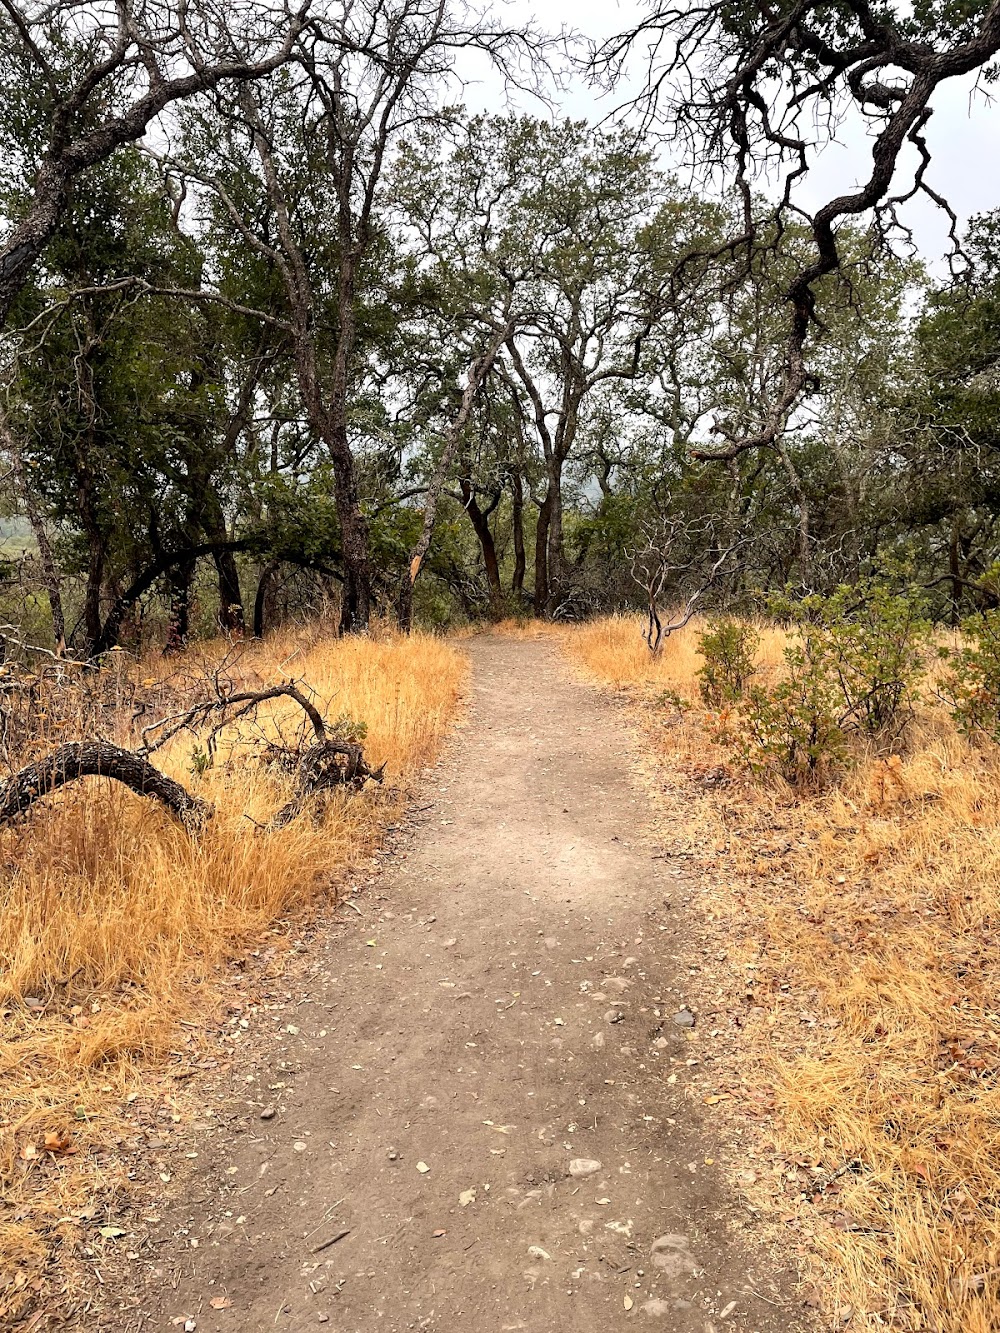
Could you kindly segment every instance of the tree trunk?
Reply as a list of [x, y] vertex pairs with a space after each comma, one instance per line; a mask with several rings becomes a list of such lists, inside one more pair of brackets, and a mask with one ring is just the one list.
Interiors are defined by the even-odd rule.
[[489, 514], [481, 509], [468, 478], [462, 478], [460, 483], [464, 507], [469, 517], [480, 544], [489, 592], [491, 618], [498, 621], [502, 614], [503, 593], [495, 542], [489, 523]]
[[526, 558], [524, 532], [524, 506], [523, 483], [521, 475], [518, 471], [511, 474], [512, 503], [512, 523], [514, 554], [515, 558], [511, 586], [512, 593], [519, 601], [522, 597], [526, 567]]
[[238, 570], [233, 552], [227, 549], [216, 551], [214, 559], [218, 575], [219, 593], [219, 624], [224, 633], [241, 636], [245, 628], [244, 610]]
[[551, 498], [551, 504], [547, 536], [548, 556], [548, 590], [544, 608], [547, 618], [553, 619], [566, 586], [563, 532], [563, 511], [561, 481], [561, 464], [554, 458], [551, 465], [548, 494]]
[[105, 554], [103, 537], [96, 533], [91, 533], [88, 537], [89, 555], [87, 577], [84, 598], [84, 612], [83, 616], [86, 641], [86, 651], [89, 656], [100, 639], [102, 632], [101, 597], [104, 570]]
[[950, 614], [950, 622], [953, 627], [957, 627], [961, 622], [961, 602], [963, 587], [961, 574], [959, 541], [960, 537], [959, 521], [955, 516], [952, 521], [949, 542], [949, 572], [952, 590]]
[[[347, 353], [338, 344], [333, 373], [335, 384], [328, 413], [317, 406], [313, 420], [320, 424], [333, 466], [333, 494], [340, 523], [340, 546], [344, 567], [344, 585], [340, 603], [340, 635], [365, 635], [372, 615], [372, 574], [368, 551], [368, 527], [357, 491], [357, 470], [348, 437], [347, 423]], [[341, 328], [340, 344], [347, 337]], [[347, 318], [341, 308], [341, 324]]]
[[405, 571], [397, 589], [396, 610], [397, 627], [405, 633], [409, 633], [412, 628], [413, 616], [413, 604], [415, 580], [410, 577], [409, 572]]
[[533, 602], [534, 614], [539, 617], [544, 615], [549, 598], [549, 572], [548, 567], [549, 529], [552, 506], [551, 490], [548, 489], [539, 509], [535, 541], [535, 582]]
[[265, 622], [267, 607], [267, 600], [270, 593], [272, 579], [280, 566], [280, 562], [275, 560], [268, 563], [261, 572], [259, 579], [254, 603], [253, 622], [253, 638], [262, 639], [265, 633]]
[[190, 560], [176, 566], [172, 572], [170, 583], [170, 608], [166, 641], [164, 647], [164, 654], [169, 655], [181, 651], [187, 646], [190, 630], [190, 614], [192, 587], [196, 570], [196, 561]]

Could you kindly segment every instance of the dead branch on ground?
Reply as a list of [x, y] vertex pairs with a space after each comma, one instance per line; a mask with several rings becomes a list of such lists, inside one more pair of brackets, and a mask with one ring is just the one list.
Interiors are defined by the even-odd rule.
[[365, 760], [362, 746], [354, 740], [330, 737], [326, 723], [304, 682], [291, 681], [258, 690], [235, 690], [226, 671], [228, 660], [210, 673], [214, 696], [144, 727], [141, 732], [142, 743], [135, 751], [103, 740], [68, 741], [14, 773], [0, 788], [0, 827], [18, 820], [39, 800], [71, 782], [93, 775], [121, 783], [137, 794], [156, 799], [192, 832], [202, 827], [212, 816], [212, 806], [154, 767], [148, 757], [186, 729], [198, 736], [206, 723], [215, 718], [205, 742], [210, 763], [221, 731], [255, 714], [260, 705], [285, 697], [300, 705], [310, 728], [311, 742], [264, 739], [263, 762], [279, 766], [294, 777], [295, 795], [265, 826], [268, 830], [282, 828], [298, 815], [312, 796], [338, 787], [358, 792], [369, 779], [382, 783], [385, 765], [374, 771]]
[[190, 793], [180, 784], [154, 768], [143, 755], [101, 741], [65, 742], [42, 759], [23, 768], [0, 788], [0, 825], [10, 824], [23, 816], [39, 800], [69, 783], [88, 776], [104, 777], [123, 784], [137, 794], [156, 799], [189, 829], [200, 828], [211, 816], [211, 806]]

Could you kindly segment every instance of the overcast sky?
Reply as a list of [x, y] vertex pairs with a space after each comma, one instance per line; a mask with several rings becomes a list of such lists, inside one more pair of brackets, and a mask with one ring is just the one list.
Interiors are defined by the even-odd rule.
[[[949, 201], [963, 223], [973, 214], [1000, 207], [1000, 105], [989, 105], [983, 95], [974, 92], [972, 80], [951, 81], [938, 90], [933, 101], [934, 111], [926, 135], [934, 160], [926, 180]], [[504, 16], [521, 21], [533, 17], [550, 32], [564, 26], [596, 40], [610, 37], [636, 23], [647, 7], [633, 0], [542, 0], [533, 6], [526, 0], [509, 0], [501, 6]], [[838, 142], [827, 146], [798, 196], [804, 207], [815, 207], [868, 177], [871, 147], [858, 116], [838, 133]], [[919, 199], [907, 205], [903, 219], [913, 228], [920, 252], [936, 270], [947, 246], [947, 221], [929, 200]], [[559, 98], [558, 113], [596, 121], [614, 110], [618, 98], [599, 99], [581, 77]], [[467, 87], [466, 103], [473, 110], [503, 110], [503, 90], [489, 77]], [[915, 156], [901, 160], [911, 174], [899, 173], [899, 183], [910, 180]], [[544, 108], [521, 98], [521, 109], [544, 115]], [[668, 144], [663, 150], [664, 165], [672, 165]]]

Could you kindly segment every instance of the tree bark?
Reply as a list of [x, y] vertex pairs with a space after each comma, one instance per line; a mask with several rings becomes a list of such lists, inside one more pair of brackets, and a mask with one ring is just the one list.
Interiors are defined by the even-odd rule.
[[175, 781], [160, 772], [143, 757], [105, 742], [91, 741], [64, 743], [43, 759], [22, 769], [0, 788], [0, 825], [9, 824], [25, 814], [37, 801], [70, 782], [89, 776], [103, 777], [122, 783], [138, 794], [156, 799], [189, 828], [203, 824], [211, 816], [211, 808]]
[[196, 561], [188, 560], [175, 566], [170, 581], [170, 607], [166, 640], [164, 647], [164, 655], [170, 655], [183, 650], [188, 644], [190, 629], [190, 614], [192, 587], [196, 570]]
[[502, 615], [503, 593], [495, 541], [489, 522], [490, 515], [496, 507], [496, 502], [486, 512], [479, 506], [470, 478], [460, 478], [460, 484], [464, 508], [469, 517], [480, 544], [488, 586], [491, 618], [498, 621]]
[[963, 594], [964, 582], [961, 575], [960, 552], [960, 527], [958, 516], [953, 516], [949, 538], [949, 574], [951, 582], [951, 597], [950, 620], [953, 627], [957, 627], [961, 622], [961, 599]]
[[223, 548], [215, 552], [214, 559], [218, 576], [219, 596], [219, 610], [218, 615], [220, 628], [226, 633], [241, 637], [245, 628], [244, 610], [238, 569], [233, 551], [227, 548]]
[[105, 559], [105, 549], [103, 535], [92, 531], [88, 536], [88, 566], [84, 597], [83, 621], [86, 640], [85, 651], [88, 656], [94, 653], [102, 633], [101, 598]]
[[554, 618], [565, 586], [565, 568], [563, 534], [562, 463], [557, 456], [551, 460], [548, 494], [550, 505], [547, 539], [548, 554], [547, 565], [548, 588], [544, 608], [546, 616], [550, 619]]
[[523, 483], [520, 471], [515, 471], [511, 473], [512, 509], [512, 525], [514, 552], [514, 567], [512, 575], [511, 591], [519, 601], [523, 594], [524, 579], [526, 570], [526, 558], [524, 532], [524, 504]]
[[549, 576], [548, 567], [549, 529], [552, 504], [551, 493], [548, 489], [539, 509], [535, 541], [535, 582], [533, 602], [534, 614], [539, 617], [544, 615], [549, 598]]
[[265, 623], [267, 608], [267, 600], [270, 592], [271, 582], [280, 565], [279, 561], [275, 560], [269, 562], [261, 572], [254, 601], [253, 622], [253, 638], [258, 639], [263, 639], [265, 632]]

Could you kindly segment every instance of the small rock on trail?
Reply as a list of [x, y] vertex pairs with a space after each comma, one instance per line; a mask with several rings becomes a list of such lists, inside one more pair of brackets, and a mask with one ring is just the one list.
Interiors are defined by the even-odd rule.
[[599, 1160], [582, 1158], [571, 1159], [568, 1167], [569, 1175], [575, 1178], [585, 1178], [593, 1175], [601, 1170], [602, 1164]]

